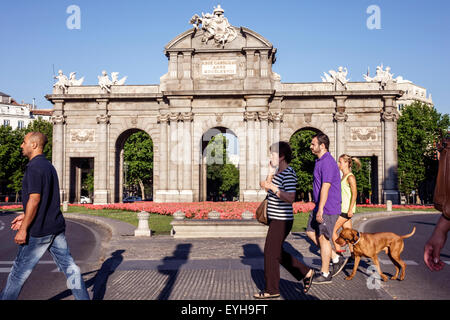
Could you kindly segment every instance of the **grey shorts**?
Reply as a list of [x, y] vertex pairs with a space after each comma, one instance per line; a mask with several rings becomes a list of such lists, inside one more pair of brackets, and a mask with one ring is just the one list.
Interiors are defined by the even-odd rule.
[[339, 214], [331, 215], [323, 214], [323, 218], [324, 222], [320, 224], [316, 220], [316, 214], [312, 212], [311, 212], [308, 220], [306, 232], [307, 231], [316, 233], [317, 237], [320, 237], [320, 235], [323, 235], [329, 240], [333, 239], [332, 238], [334, 228], [339, 216]]

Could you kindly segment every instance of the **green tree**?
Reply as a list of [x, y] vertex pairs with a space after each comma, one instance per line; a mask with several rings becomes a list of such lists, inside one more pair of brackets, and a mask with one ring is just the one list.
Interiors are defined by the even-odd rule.
[[220, 195], [224, 193], [228, 199], [233, 197], [239, 195], [239, 169], [233, 164], [231, 162], [227, 154], [227, 148], [229, 143], [225, 136], [221, 134], [219, 134], [211, 138], [206, 148], [207, 160], [207, 193], [217, 195], [217, 191]]
[[130, 136], [125, 143], [124, 148], [124, 161], [127, 165], [126, 183], [132, 186], [136, 189], [140, 189], [142, 198], [145, 199], [146, 187], [151, 190], [151, 186], [153, 185], [153, 143], [149, 135], [143, 131], [139, 131]]
[[403, 109], [397, 125], [398, 153], [398, 168], [399, 190], [407, 196], [414, 190], [419, 195], [419, 186], [428, 178], [435, 179], [436, 168], [437, 164], [436, 155], [436, 143], [441, 135], [448, 131], [450, 123], [449, 114], [441, 115], [435, 108], [419, 102], [416, 102], [407, 106]]
[[352, 173], [354, 174], [357, 184], [357, 190], [359, 197], [359, 202], [363, 202], [364, 198], [368, 197], [372, 190], [371, 173], [371, 158], [361, 157], [359, 159], [361, 163], [361, 167], [358, 171], [356, 168], [352, 167]]
[[312, 197], [311, 193], [313, 189], [313, 174], [316, 156], [310, 151], [310, 145], [313, 137], [317, 132], [305, 129], [297, 131], [291, 138], [289, 142], [293, 153], [293, 158], [290, 165], [295, 171], [298, 177], [297, 192], [297, 199], [308, 201], [312, 201]]

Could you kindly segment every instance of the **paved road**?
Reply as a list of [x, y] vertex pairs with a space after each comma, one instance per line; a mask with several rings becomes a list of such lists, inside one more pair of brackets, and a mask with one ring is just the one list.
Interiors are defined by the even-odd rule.
[[[103, 230], [84, 222], [83, 223], [72, 221], [66, 219], [66, 237], [73, 257], [83, 273], [94, 271], [100, 255], [100, 246], [101, 240], [105, 235]], [[50, 254], [46, 252], [38, 264], [25, 284], [19, 299], [34, 300], [36, 299], [41, 300], [50, 299], [67, 290], [66, 279], [63, 273], [59, 271]], [[14, 242], [15, 231], [10, 230], [10, 224], [17, 214], [6, 213], [0, 215], [0, 290], [4, 287], [9, 272], [17, 253], [18, 247]], [[74, 299], [71, 295], [66, 294], [60, 298]]]
[[[441, 253], [441, 259], [447, 264], [441, 272], [431, 272], [426, 266], [423, 261], [423, 252], [424, 246], [432, 233], [436, 223], [439, 219], [439, 215], [406, 215], [408, 216], [386, 218], [369, 221], [360, 227], [360, 230], [368, 232], [390, 231], [402, 235], [410, 233], [413, 227], [416, 226], [416, 232], [414, 236], [405, 240], [405, 248], [401, 256], [407, 265], [406, 272], [406, 277], [404, 281], [396, 281], [390, 280], [382, 284], [383, 289], [394, 298], [403, 299], [450, 299], [450, 245], [449, 240]], [[395, 270], [388, 257], [383, 251], [379, 255], [379, 259], [382, 260], [381, 266], [382, 270], [385, 274], [392, 275]]]

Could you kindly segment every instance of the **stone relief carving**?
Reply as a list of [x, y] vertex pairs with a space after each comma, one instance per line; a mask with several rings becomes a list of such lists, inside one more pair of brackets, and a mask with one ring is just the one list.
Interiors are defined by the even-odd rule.
[[351, 128], [351, 141], [364, 141], [362, 142], [369, 141], [376, 141], [378, 140], [377, 129], [376, 127], [353, 127], [355, 128]]
[[201, 29], [204, 33], [201, 41], [207, 44], [209, 40], [213, 39], [216, 45], [220, 45], [223, 47], [227, 43], [232, 41], [236, 38], [237, 34], [236, 30], [232, 27], [227, 18], [223, 16], [224, 11], [219, 4], [218, 6], [214, 8], [213, 14], [209, 13], [204, 14], [202, 11], [202, 17], [196, 14], [192, 17], [189, 23], [194, 25], [194, 29], [199, 29], [200, 25], [202, 25]]
[[95, 140], [95, 130], [93, 129], [72, 129], [70, 132], [71, 142], [94, 142]]

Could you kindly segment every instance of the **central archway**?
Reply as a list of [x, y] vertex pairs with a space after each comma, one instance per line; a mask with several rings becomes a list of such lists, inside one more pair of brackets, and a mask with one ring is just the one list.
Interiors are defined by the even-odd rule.
[[201, 142], [202, 161], [200, 165], [200, 201], [235, 201], [239, 200], [239, 147], [237, 135], [230, 129], [223, 127], [215, 127], [206, 131], [202, 137]]
[[298, 130], [291, 136], [289, 142], [292, 149], [293, 157], [290, 165], [295, 171], [298, 177], [296, 200], [308, 202], [312, 201], [313, 174], [316, 156], [311, 152], [310, 147], [311, 141], [314, 135], [323, 132], [318, 129], [311, 127], [306, 127]]

